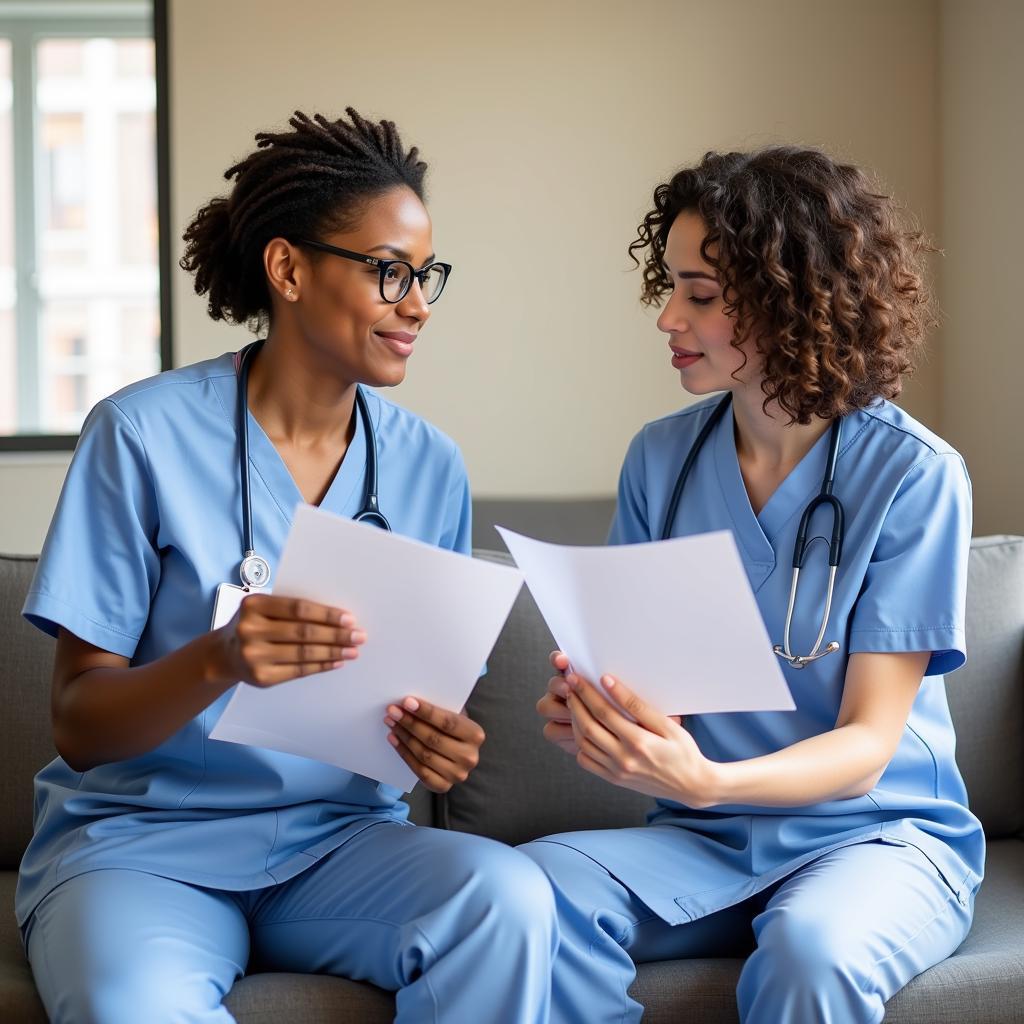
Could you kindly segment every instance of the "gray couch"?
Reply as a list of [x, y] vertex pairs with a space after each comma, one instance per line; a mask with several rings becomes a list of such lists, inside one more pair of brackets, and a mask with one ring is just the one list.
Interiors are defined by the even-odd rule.
[[[949, 697], [959, 737], [958, 756], [975, 808], [989, 836], [987, 878], [978, 897], [974, 930], [953, 957], [921, 975], [889, 1003], [886, 1020], [906, 1024], [1024, 1021], [1024, 537], [976, 539], [971, 552], [968, 618], [969, 664], [949, 680]], [[649, 803], [643, 798], [608, 786], [578, 770], [572, 760], [544, 743], [532, 706], [545, 684], [551, 639], [528, 594], [522, 593], [489, 662], [489, 673], [472, 697], [469, 712], [488, 732], [482, 763], [469, 782], [441, 800], [417, 791], [412, 800], [414, 821], [484, 834], [514, 844], [557, 830], [639, 824]], [[11, 909], [17, 866], [31, 829], [32, 776], [53, 754], [47, 718], [52, 643], [21, 620], [20, 609], [35, 560], [0, 556], [0, 679], [3, 689], [0, 790], [0, 900]], [[393, 998], [369, 985], [323, 976], [256, 974], [240, 980], [228, 997], [228, 1005], [241, 1022], [364, 1024], [392, 1019]], [[734, 990], [741, 964], [739, 959], [697, 959], [641, 965], [632, 993], [648, 1007], [646, 1022], [736, 1021]], [[45, 1021], [9, 908], [0, 922], [0, 1022]], [[497, 521], [529, 527], [512, 509], [498, 509]], [[592, 509], [595, 542], [606, 521], [606, 509]], [[487, 1007], [481, 1007], [480, 1024], [488, 1020]], [[504, 557], [481, 551], [479, 558]]]

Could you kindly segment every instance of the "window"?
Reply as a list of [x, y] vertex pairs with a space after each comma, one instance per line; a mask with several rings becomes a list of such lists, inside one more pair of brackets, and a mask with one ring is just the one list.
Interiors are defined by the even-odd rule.
[[[167, 303], [161, 301], [161, 267], [168, 265], [159, 230], [157, 80], [158, 49], [153, 36], [153, 5], [135, 0], [11, 3], [0, 0], [0, 449], [70, 448], [88, 410], [106, 394], [169, 365]], [[165, 15], [165, 4], [157, 4], [157, 25]]]

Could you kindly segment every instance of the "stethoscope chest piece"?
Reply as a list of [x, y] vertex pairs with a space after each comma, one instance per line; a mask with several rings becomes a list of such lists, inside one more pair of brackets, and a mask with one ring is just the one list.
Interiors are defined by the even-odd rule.
[[247, 551], [241, 564], [239, 572], [242, 584], [248, 588], [262, 588], [268, 583], [270, 575], [269, 563], [263, 558], [252, 551]]

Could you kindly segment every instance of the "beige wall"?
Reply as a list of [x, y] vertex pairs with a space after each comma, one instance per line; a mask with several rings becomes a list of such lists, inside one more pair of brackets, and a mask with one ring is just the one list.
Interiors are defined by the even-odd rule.
[[1024, 96], [1024, 67], [1019, 52], [1024, 40], [1024, 5], [1018, 0], [983, 0], [973, 3], [944, 1], [942, 5], [942, 163], [944, 175], [941, 242], [947, 253], [942, 263], [941, 293], [946, 316], [942, 401], [944, 434], [965, 454], [975, 490], [975, 533], [1024, 532], [1024, 432], [1021, 395], [1024, 334], [1018, 302], [1024, 281], [1024, 209], [1020, 198], [1024, 159], [1024, 133], [1021, 129], [1021, 101]]
[[[879, 169], [933, 231], [938, 227], [936, 10], [932, 2], [681, 2], [677, 0], [521, 0], [512, 6], [461, 0], [389, 5], [385, 26], [379, 5], [303, 0], [285, 14], [279, 4], [252, 0], [173, 3], [174, 216], [179, 225], [220, 186], [223, 168], [250, 148], [254, 131], [283, 121], [293, 108], [339, 112], [346, 104], [394, 119], [429, 161], [436, 250], [457, 267], [396, 397], [452, 434], [463, 447], [474, 488], [480, 494], [591, 494], [611, 491], [626, 444], [638, 426], [686, 401], [666, 356], [666, 343], [637, 304], [638, 278], [623, 252], [658, 180], [709, 148], [747, 146], [784, 138], [818, 144]], [[242, 331], [214, 327], [183, 277], [176, 284], [176, 352], [185, 362], [240, 344]], [[934, 423], [938, 409], [937, 361], [932, 360], [910, 404]]]
[[[462, 445], [477, 494], [594, 494], [612, 491], [626, 443], [641, 424], [686, 402], [650, 314], [640, 312], [637, 281], [624, 252], [656, 182], [709, 148], [748, 147], [782, 139], [817, 144], [877, 170], [934, 234], [939, 231], [939, 5], [931, 0], [832, 0], [785, 0], [707, 3], [702, 0], [521, 0], [512, 7], [466, 0], [380, 5], [304, 0], [287, 7], [264, 0], [176, 0], [171, 4], [172, 208], [176, 237], [197, 206], [223, 187], [222, 170], [251, 148], [254, 131], [283, 123], [294, 108], [338, 113], [346, 105], [394, 119], [431, 164], [429, 185], [437, 251], [457, 268], [396, 398], [446, 429]], [[182, 364], [241, 345], [245, 330], [211, 324], [183, 273], [174, 280], [175, 358]], [[52, 508], [52, 498], [31, 503], [0, 525], [0, 549], [36, 547]], [[940, 429], [941, 363], [936, 350], [906, 395], [909, 409]], [[17, 485], [25, 468], [0, 466], [0, 490]], [[48, 496], [56, 493], [60, 467], [50, 467]]]

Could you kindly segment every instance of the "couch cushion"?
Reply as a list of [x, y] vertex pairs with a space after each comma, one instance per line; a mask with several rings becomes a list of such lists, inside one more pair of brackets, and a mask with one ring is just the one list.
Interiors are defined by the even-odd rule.
[[946, 679], [946, 689], [957, 737], [957, 760], [964, 776], [972, 808], [991, 837], [1020, 834], [1024, 824], [1024, 626], [1024, 537], [986, 537], [973, 540], [969, 566], [967, 612], [967, 664]]
[[55, 756], [50, 725], [50, 694], [54, 641], [26, 622], [20, 614], [37, 560], [31, 557], [0, 556], [0, 634], [4, 656], [0, 660], [0, 689], [4, 703], [0, 744], [3, 770], [0, 774], [0, 868], [16, 868], [32, 832], [32, 779], [36, 772]]
[[284, 973], [263, 973], [245, 977], [233, 987], [225, 1002], [239, 1024], [281, 1024], [286, 1021], [307, 1024], [391, 1024], [395, 1015], [395, 1000], [393, 995], [367, 983], [327, 976]]
[[476, 498], [473, 502], [473, 546], [477, 548], [502, 550], [500, 537], [492, 527], [496, 524], [538, 539], [556, 543], [601, 545], [605, 544], [615, 509], [615, 497], [591, 498]]

